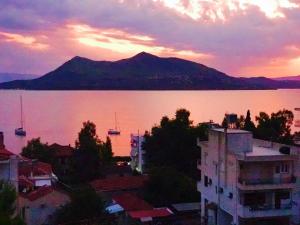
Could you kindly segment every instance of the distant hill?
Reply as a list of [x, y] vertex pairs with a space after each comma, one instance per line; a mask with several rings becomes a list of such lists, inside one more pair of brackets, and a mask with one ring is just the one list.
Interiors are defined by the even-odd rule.
[[26, 74], [9, 73], [0, 73], [0, 83], [2, 82], [6, 82], [16, 80], [20, 80], [20, 79], [24, 80], [33, 79], [38, 77], [38, 75]]
[[5, 89], [13, 89], [18, 88], [40, 90], [203, 90], [226, 89], [265, 89], [288, 88], [300, 88], [300, 82], [278, 81], [262, 77], [258, 78], [238, 78], [230, 76], [217, 70], [198, 63], [178, 58], [163, 58], [144, 52], [142, 52], [130, 58], [116, 61], [95, 61], [77, 56], [68, 61], [53, 71], [46, 74], [39, 78], [31, 80], [19, 80], [0, 84], [0, 88]]
[[275, 80], [281, 81], [285, 80], [292, 81], [300, 81], [300, 75], [296, 76], [288, 76], [284, 77], [272, 78]]

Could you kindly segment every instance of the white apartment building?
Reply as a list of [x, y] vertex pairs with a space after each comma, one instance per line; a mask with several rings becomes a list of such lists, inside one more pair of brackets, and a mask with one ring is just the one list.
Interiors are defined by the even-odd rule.
[[132, 170], [136, 170], [142, 174], [144, 171], [144, 153], [145, 153], [142, 147], [144, 140], [144, 136], [137, 134], [138, 135], [132, 134], [131, 135], [131, 150], [130, 154], [131, 160], [131, 166]]
[[280, 225], [299, 224], [300, 204], [299, 175], [300, 169], [299, 156], [300, 148], [293, 146], [288, 146], [276, 143], [253, 139], [252, 133], [244, 130], [230, 129], [225, 130], [221, 129], [211, 129], [209, 132], [209, 141], [197, 142], [201, 149], [201, 159], [198, 160], [197, 166], [201, 174], [201, 179], [197, 184], [197, 188], [201, 195], [201, 214], [207, 225], [248, 225], [252, 224], [267, 225]]

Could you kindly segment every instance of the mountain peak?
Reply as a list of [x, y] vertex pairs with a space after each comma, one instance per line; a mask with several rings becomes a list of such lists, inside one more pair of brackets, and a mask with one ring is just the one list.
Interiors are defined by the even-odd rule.
[[132, 58], [139, 59], [155, 58], [160, 58], [157, 56], [143, 51], [139, 53], [132, 57]]

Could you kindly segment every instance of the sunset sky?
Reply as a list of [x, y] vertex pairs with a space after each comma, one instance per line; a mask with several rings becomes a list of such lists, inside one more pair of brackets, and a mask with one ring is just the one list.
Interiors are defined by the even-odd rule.
[[67, 60], [77, 55], [96, 60], [115, 60], [129, 57], [143, 51], [162, 56], [171, 56], [189, 59], [215, 68], [233, 76], [267, 76], [271, 77], [291, 75], [300, 75], [300, 0], [130, 0], [41, 0], [0, 0], [0, 72], [32, 73], [41, 75], [54, 69]]

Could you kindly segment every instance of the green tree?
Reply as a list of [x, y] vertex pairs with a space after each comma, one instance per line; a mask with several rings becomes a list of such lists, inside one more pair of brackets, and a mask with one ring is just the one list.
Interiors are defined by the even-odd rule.
[[89, 224], [99, 224], [101, 221], [101, 224], [107, 224], [108, 221], [106, 221], [107, 215], [104, 206], [104, 202], [100, 196], [91, 188], [87, 187], [74, 191], [71, 195], [71, 202], [67, 204], [58, 210], [55, 214], [55, 219], [57, 224], [61, 224], [66, 223], [71, 225], [74, 224], [78, 224], [78, 221], [85, 221]]
[[16, 199], [17, 197], [15, 189], [12, 185], [6, 182], [2, 181], [0, 181], [0, 225], [25, 225], [24, 221], [17, 215], [16, 217], [14, 214], [15, 213]]
[[89, 121], [83, 123], [83, 127], [78, 135], [78, 140], [76, 141], [76, 145], [74, 153], [73, 170], [74, 168], [74, 182], [86, 182], [96, 178], [100, 175], [100, 170], [101, 166], [100, 155], [101, 146], [102, 144], [96, 133], [96, 125]]
[[256, 129], [254, 122], [252, 122], [251, 117], [250, 110], [247, 110], [247, 114], [245, 119], [243, 129], [249, 131], [250, 131], [254, 133], [255, 133], [255, 129]]
[[41, 142], [40, 138], [34, 138], [29, 141], [28, 141], [26, 146], [22, 149], [21, 155], [28, 158], [33, 159], [37, 159], [40, 161], [48, 163], [52, 163], [54, 159], [54, 155], [52, 151], [51, 152], [47, 143], [45, 144]]
[[199, 201], [199, 194], [196, 188], [196, 182], [183, 174], [184, 173], [177, 172], [174, 168], [166, 167], [158, 167], [151, 170], [149, 174], [149, 180], [146, 185], [145, 190], [145, 199], [156, 206], [163, 206], [174, 203], [188, 202]]
[[145, 141], [143, 147], [146, 153], [145, 155], [146, 169], [150, 169], [155, 167], [162, 166], [172, 167], [179, 171], [184, 173], [189, 176], [195, 177], [197, 172], [196, 165], [197, 160], [200, 156], [200, 150], [197, 144], [197, 138], [207, 134], [203, 131], [204, 127], [194, 127], [189, 119], [190, 114], [186, 109], [181, 109], [176, 112], [176, 116], [173, 120], [166, 117], [162, 118], [159, 126], [153, 126], [151, 134], [145, 134]]
[[288, 144], [293, 144], [293, 136], [291, 133], [291, 127], [293, 122], [294, 116], [292, 112], [288, 110], [284, 109], [272, 114], [271, 115], [271, 116], [264, 112], [260, 112], [259, 116], [256, 117], [256, 120], [258, 123], [256, 131], [256, 137], [261, 139], [273, 141]]
[[113, 154], [111, 141], [109, 137], [107, 135], [106, 142], [102, 143], [101, 146], [100, 155], [101, 161], [102, 161], [104, 165], [111, 164], [113, 160]]

